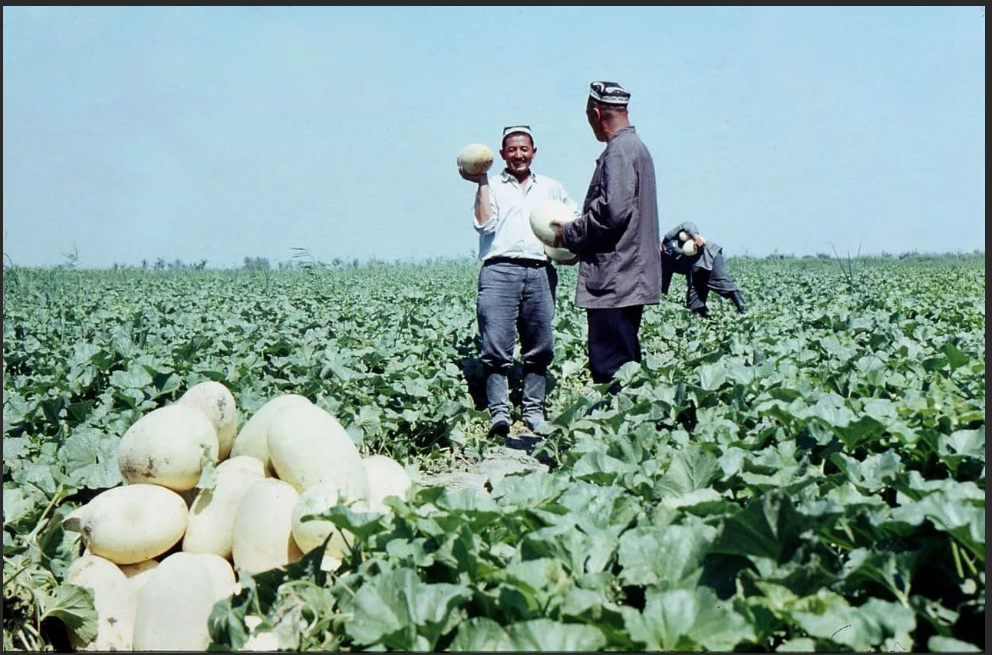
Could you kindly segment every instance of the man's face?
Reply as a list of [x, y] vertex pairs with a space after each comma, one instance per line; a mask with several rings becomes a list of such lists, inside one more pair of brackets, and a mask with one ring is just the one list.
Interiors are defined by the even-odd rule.
[[512, 134], [505, 139], [500, 154], [504, 161], [509, 172], [515, 175], [524, 175], [528, 173], [532, 161], [536, 154], [536, 149], [532, 144], [530, 137], [525, 134]]

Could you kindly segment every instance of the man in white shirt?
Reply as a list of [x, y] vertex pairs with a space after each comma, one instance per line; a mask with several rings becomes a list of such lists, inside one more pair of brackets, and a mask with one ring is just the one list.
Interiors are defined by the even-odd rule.
[[491, 419], [490, 434], [508, 436], [511, 423], [508, 384], [508, 376], [512, 367], [516, 337], [519, 333], [524, 376], [521, 406], [521, 416], [528, 429], [543, 433], [547, 370], [553, 358], [552, 320], [554, 315], [557, 272], [529, 224], [530, 211], [540, 201], [550, 199], [561, 201], [577, 212], [577, 206], [559, 181], [531, 172], [531, 164], [537, 152], [530, 126], [519, 125], [505, 128], [499, 153], [505, 163], [504, 169], [490, 181], [488, 173], [470, 174], [459, 168], [462, 178], [478, 185], [474, 203], [474, 227], [479, 235], [479, 258], [483, 263], [478, 280], [477, 317], [481, 340], [480, 357], [483, 366], [488, 407]]

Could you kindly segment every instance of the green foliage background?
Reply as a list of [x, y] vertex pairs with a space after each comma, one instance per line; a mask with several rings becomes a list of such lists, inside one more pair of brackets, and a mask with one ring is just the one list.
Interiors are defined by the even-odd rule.
[[[236, 649], [245, 642], [245, 616], [259, 616], [286, 648], [306, 650], [662, 650], [747, 651], [984, 650], [985, 458], [985, 268], [984, 255], [863, 259], [731, 259], [730, 267], [753, 311], [742, 317], [718, 296], [710, 299], [713, 321], [700, 321], [683, 309], [679, 277], [660, 306], [647, 309], [642, 329], [644, 361], [621, 370], [624, 390], [614, 398], [589, 380], [585, 365], [585, 316], [571, 305], [576, 269], [561, 267], [549, 412], [553, 430], [536, 454], [554, 463], [553, 470], [494, 479], [487, 495], [427, 486], [385, 518], [334, 509], [332, 519], [359, 537], [339, 574], [327, 576], [311, 556], [285, 570], [258, 575], [238, 596], [217, 604], [211, 626], [214, 650]], [[486, 437], [487, 417], [480, 404], [475, 315], [476, 261], [229, 271], [117, 269], [113, 271], [4, 269], [4, 650], [56, 650], [65, 626], [92, 627], [92, 593], [60, 582], [82, 546], [58, 523], [65, 512], [121, 480], [116, 465], [117, 441], [134, 421], [205, 378], [222, 381], [237, 397], [241, 423], [271, 397], [289, 392], [305, 395], [338, 417], [365, 453], [383, 452], [427, 474], [481, 458], [496, 445]]]

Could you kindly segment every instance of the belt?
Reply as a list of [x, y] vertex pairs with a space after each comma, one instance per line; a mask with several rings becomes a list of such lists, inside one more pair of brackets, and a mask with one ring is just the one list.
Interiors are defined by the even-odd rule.
[[532, 268], [543, 268], [550, 265], [550, 260], [540, 260], [521, 258], [496, 256], [486, 259], [483, 264], [485, 266], [496, 264], [510, 264]]

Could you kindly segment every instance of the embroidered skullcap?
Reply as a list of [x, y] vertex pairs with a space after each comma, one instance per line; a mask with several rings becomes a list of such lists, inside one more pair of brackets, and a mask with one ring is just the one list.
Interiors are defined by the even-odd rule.
[[517, 134], [519, 133], [526, 134], [533, 138], [530, 126], [528, 125], [516, 125], [514, 126], [509, 126], [504, 128], [502, 136], [504, 139], [508, 136], [512, 134]]
[[595, 81], [590, 84], [590, 97], [599, 103], [611, 105], [620, 105], [624, 106], [628, 104], [630, 98], [630, 94], [624, 87], [617, 83], [606, 81]]

